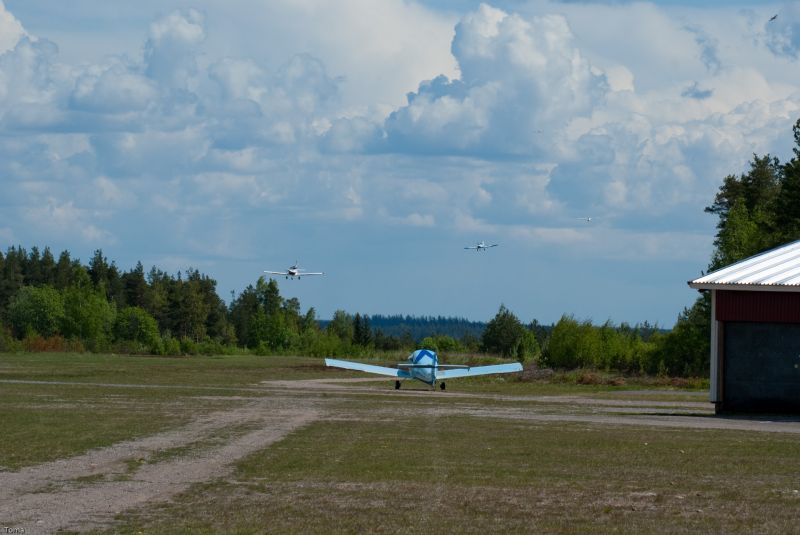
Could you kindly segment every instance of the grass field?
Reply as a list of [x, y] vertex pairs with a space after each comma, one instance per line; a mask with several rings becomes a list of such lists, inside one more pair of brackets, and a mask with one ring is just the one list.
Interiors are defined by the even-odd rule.
[[530, 532], [535, 533], [796, 533], [800, 496], [800, 420], [716, 418], [704, 391], [654, 388], [650, 381], [619, 386], [518, 381], [514, 376], [451, 381], [445, 394], [411, 382], [395, 392], [391, 381], [351, 382], [358, 374], [325, 369], [318, 359], [250, 356], [166, 358], [101, 355], [1, 355], [0, 378], [3, 436], [0, 449], [0, 525], [25, 528], [27, 534], [60, 530], [108, 533], [422, 533]]

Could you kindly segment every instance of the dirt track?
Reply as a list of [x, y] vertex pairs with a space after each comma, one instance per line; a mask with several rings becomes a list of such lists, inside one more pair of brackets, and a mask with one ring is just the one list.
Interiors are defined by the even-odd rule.
[[[702, 401], [677, 402], [618, 399], [596, 399], [571, 396], [515, 396], [450, 392], [444, 393], [418, 389], [395, 390], [384, 381], [340, 380], [272, 381], [254, 387], [265, 395], [259, 398], [239, 398], [235, 407], [202, 415], [181, 428], [87, 452], [81, 455], [22, 469], [16, 472], [0, 472], [0, 521], [5, 526], [26, 526], [26, 533], [48, 533], [63, 529], [82, 531], [108, 525], [117, 513], [151, 502], [164, 501], [194, 484], [228, 476], [236, 461], [281, 439], [294, 430], [322, 418], [346, 419], [353, 416], [332, 408], [332, 402], [340, 402], [345, 396], [378, 395], [392, 401], [447, 398], [452, 403], [418, 405], [416, 414], [435, 417], [455, 415], [547, 422], [575, 422], [604, 425], [626, 425], [696, 429], [723, 429], [763, 432], [800, 433], [800, 420], [736, 419], [713, 417], [709, 403]], [[387, 418], [396, 413], [397, 403], [382, 405], [377, 403], [368, 418]], [[504, 402], [487, 404], [486, 400]]]
[[[26, 533], [49, 533], [65, 529], [82, 531], [108, 524], [115, 514], [151, 501], [163, 501], [197, 483], [225, 476], [236, 461], [279, 440], [292, 431], [319, 417], [316, 406], [311, 402], [298, 407], [294, 399], [289, 400], [279, 397], [268, 397], [231, 410], [219, 411], [201, 417], [181, 428], [91, 451], [75, 457], [42, 464], [17, 471], [0, 473], [0, 517], [6, 526], [27, 526]], [[189, 446], [193, 450], [184, 456], [162, 458], [163, 452]], [[243, 432], [230, 431], [238, 426], [255, 429]]]

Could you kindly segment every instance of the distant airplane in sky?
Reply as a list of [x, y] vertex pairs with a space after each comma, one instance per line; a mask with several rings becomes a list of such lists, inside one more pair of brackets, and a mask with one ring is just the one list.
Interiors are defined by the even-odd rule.
[[777, 19], [778, 15], [779, 14], [776, 14], [774, 15], [770, 18], [768, 22], [771, 22]]
[[408, 356], [408, 363], [399, 363], [397, 368], [384, 367], [334, 359], [325, 359], [326, 366], [360, 371], [397, 378], [395, 382], [395, 389], [400, 389], [401, 379], [416, 379], [434, 387], [439, 380], [441, 391], [446, 389], [445, 379], [492, 374], [509, 373], [523, 371], [521, 363], [481, 366], [472, 367], [464, 365], [447, 365], [439, 364], [436, 352], [426, 349], [421, 349], [415, 351]]
[[468, 246], [463, 248], [466, 250], [474, 250], [478, 251], [485, 250], [489, 248], [498, 246], [500, 244], [493, 244], [487, 245], [484, 241], [480, 241], [474, 246]]
[[592, 217], [580, 217], [575, 219], [582, 220], [587, 222], [591, 222], [592, 221]]
[[299, 266], [297, 261], [295, 261], [295, 264], [290, 267], [285, 271], [269, 271], [265, 270], [264, 273], [276, 275], [283, 275], [287, 279], [292, 278], [293, 280], [296, 276], [299, 280], [303, 276], [324, 275], [324, 272], [306, 272]]

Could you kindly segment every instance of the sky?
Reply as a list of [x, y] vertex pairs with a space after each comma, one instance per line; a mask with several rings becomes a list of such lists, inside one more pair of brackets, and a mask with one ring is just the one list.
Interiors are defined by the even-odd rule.
[[[726, 175], [743, 173], [754, 153], [791, 158], [793, 124], [800, 118], [800, 3], [748, 1], [606, 1], [500, 0], [490, 3], [448, 0], [140, 0], [136, 2], [0, 0], [0, 251], [14, 245], [67, 250], [85, 264], [98, 248], [123, 271], [140, 262], [174, 273], [194, 267], [218, 281], [218, 294], [228, 301], [268, 270], [284, 269], [295, 262], [326, 277], [279, 281], [281, 293], [328, 319], [336, 309], [369, 314], [447, 315], [488, 322], [503, 303], [524, 322], [552, 323], [565, 314], [596, 322], [650, 322], [669, 328], [698, 295], [685, 284], [709, 265], [716, 220], [704, 211]], [[487, 253], [464, 250], [480, 240], [501, 244]]]

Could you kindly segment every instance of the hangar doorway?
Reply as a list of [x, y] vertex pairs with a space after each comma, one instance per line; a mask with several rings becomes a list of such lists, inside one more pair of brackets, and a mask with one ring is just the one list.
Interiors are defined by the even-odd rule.
[[724, 322], [723, 333], [722, 385], [724, 402], [722, 411], [792, 412], [800, 412], [800, 324], [778, 323]]

